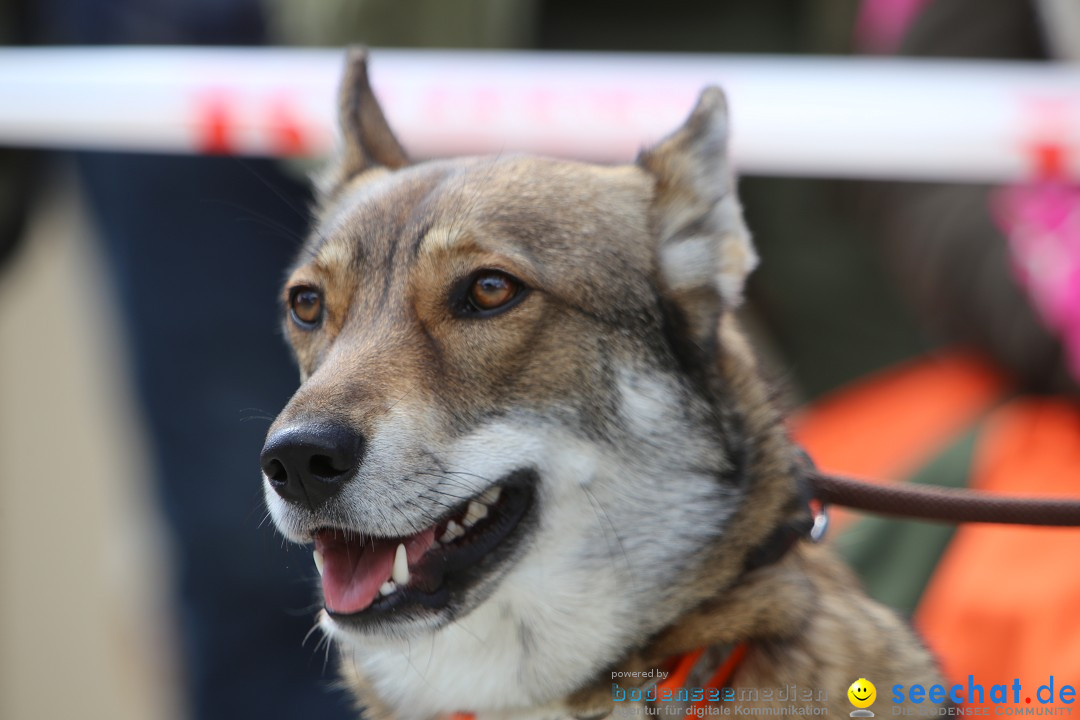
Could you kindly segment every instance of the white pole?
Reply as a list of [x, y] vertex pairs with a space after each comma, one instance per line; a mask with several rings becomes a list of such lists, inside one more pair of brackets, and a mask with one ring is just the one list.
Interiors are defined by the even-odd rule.
[[[415, 157], [520, 151], [624, 162], [682, 121], [703, 85], [716, 82], [728, 91], [734, 131], [733, 152], [742, 172], [811, 176], [955, 180], [996, 182], [1054, 174], [1080, 180], [1080, 71], [1054, 64], [748, 56], [375, 50], [370, 55], [371, 79], [401, 140]], [[264, 155], [320, 154], [332, 146], [335, 89], [344, 53], [326, 50], [127, 47], [0, 49], [0, 144], [168, 152], [219, 152]]]

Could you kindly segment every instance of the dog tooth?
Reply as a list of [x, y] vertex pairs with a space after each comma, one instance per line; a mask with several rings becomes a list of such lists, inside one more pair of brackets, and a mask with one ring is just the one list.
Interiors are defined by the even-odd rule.
[[499, 499], [501, 495], [502, 489], [501, 487], [492, 487], [487, 490], [480, 496], [479, 500], [482, 504], [490, 506], [495, 504]]
[[393, 562], [392, 579], [398, 586], [406, 586], [410, 579], [406, 549], [403, 543], [398, 544]]
[[392, 594], [397, 588], [397, 586], [393, 580], [388, 580], [381, 585], [379, 591], [380, 596], [386, 596]]
[[313, 557], [314, 563], [318, 572], [320, 576], [323, 574], [324, 564], [324, 559], [322, 553], [317, 550], [313, 550]]
[[449, 543], [465, 534], [465, 529], [454, 520], [450, 520], [440, 540], [443, 543]]
[[463, 521], [463, 525], [468, 529], [487, 516], [488, 512], [487, 506], [475, 501], [471, 501], [467, 508], [466, 514]]

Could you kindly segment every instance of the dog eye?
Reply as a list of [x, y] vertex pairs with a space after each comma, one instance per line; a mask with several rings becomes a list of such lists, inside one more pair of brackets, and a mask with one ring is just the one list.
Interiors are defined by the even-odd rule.
[[320, 291], [309, 286], [301, 286], [291, 289], [289, 297], [290, 314], [294, 322], [306, 330], [314, 327], [320, 322], [323, 312], [323, 300]]
[[486, 270], [474, 276], [470, 284], [465, 300], [465, 312], [470, 313], [479, 313], [486, 314], [506, 307], [520, 295], [522, 288], [521, 283], [511, 276], [500, 271]]

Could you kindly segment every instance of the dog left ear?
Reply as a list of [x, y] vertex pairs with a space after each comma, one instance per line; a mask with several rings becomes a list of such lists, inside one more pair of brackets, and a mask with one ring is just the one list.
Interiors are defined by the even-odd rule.
[[361, 47], [350, 47], [347, 52], [345, 71], [338, 93], [339, 113], [339, 123], [343, 144], [340, 154], [324, 184], [332, 187], [340, 184], [361, 173], [376, 167], [384, 167], [392, 170], [408, 165], [408, 157], [389, 126], [382, 109], [370, 85], [367, 69], [367, 50]]
[[637, 164], [655, 178], [652, 216], [657, 239], [658, 264], [663, 293], [681, 312], [690, 341], [708, 353], [714, 348], [721, 314], [740, 303], [746, 277], [757, 264], [757, 259], [736, 193], [734, 174], [728, 156], [728, 117], [724, 94], [718, 87], [710, 86], [703, 91], [694, 109], [683, 126], [653, 147], [641, 152]]

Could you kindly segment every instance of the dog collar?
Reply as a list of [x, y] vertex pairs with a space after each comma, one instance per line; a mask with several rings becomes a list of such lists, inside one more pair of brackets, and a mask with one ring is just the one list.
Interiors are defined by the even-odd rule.
[[828, 524], [828, 517], [823, 503], [816, 511], [812, 506], [813, 492], [808, 473], [815, 471], [814, 463], [807, 453], [800, 449], [800, 463], [795, 469], [797, 493], [792, 499], [790, 509], [791, 519], [775, 528], [762, 543], [751, 550], [744, 563], [744, 573], [777, 562], [791, 549], [798, 540], [805, 538], [818, 542], [823, 536]]

